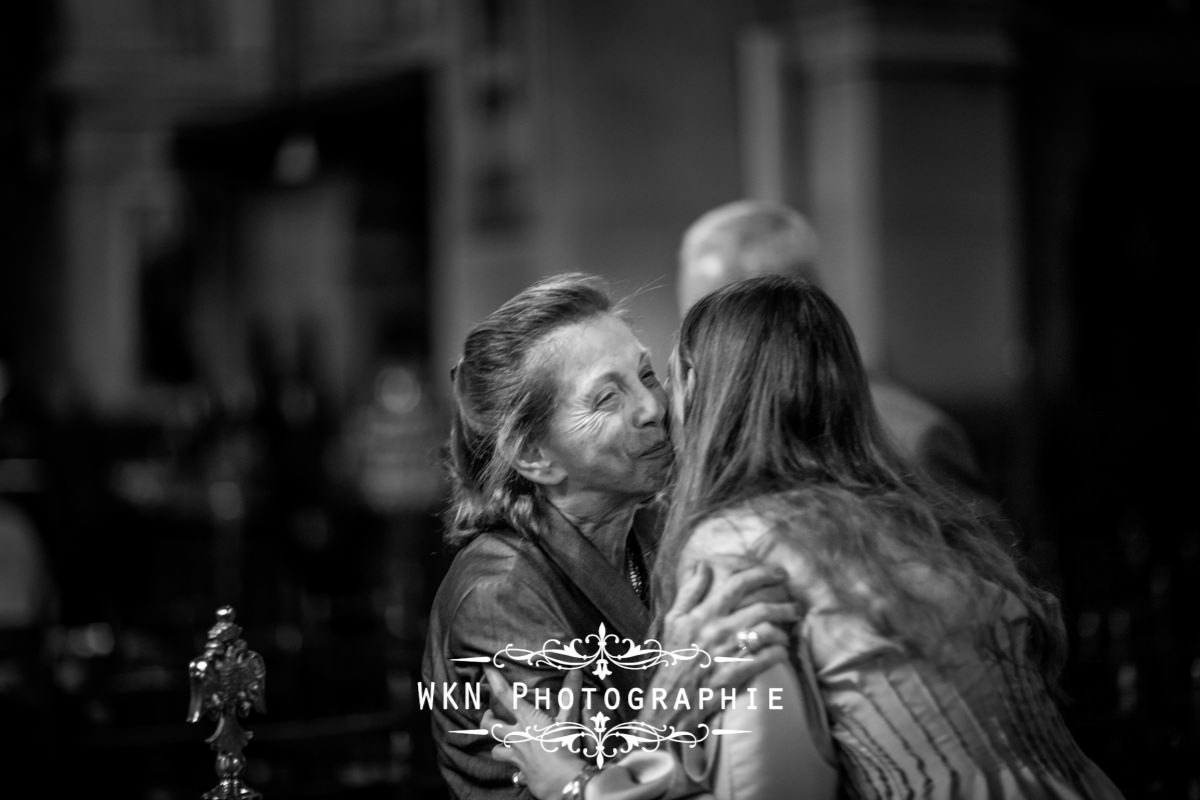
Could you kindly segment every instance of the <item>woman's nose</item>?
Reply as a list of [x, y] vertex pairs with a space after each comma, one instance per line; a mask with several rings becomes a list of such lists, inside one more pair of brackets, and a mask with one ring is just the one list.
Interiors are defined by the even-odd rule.
[[635, 423], [638, 427], [659, 426], [664, 423], [666, 411], [666, 396], [661, 387], [657, 386], [651, 388], [644, 386], [639, 394], [638, 404], [635, 414]]

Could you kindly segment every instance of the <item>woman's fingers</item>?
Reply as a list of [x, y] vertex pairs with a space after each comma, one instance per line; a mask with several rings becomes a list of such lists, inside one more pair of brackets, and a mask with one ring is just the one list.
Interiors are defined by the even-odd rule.
[[765, 622], [738, 629], [736, 633], [726, 638], [722, 644], [715, 648], [722, 655], [732, 655], [751, 656], [762, 650], [774, 645], [786, 646], [791, 638], [785, 630], [776, 625]]
[[517, 726], [506, 722], [498, 716], [491, 709], [487, 709], [481, 719], [480, 726], [484, 729], [488, 730], [496, 739], [502, 739], [509, 733], [518, 729]]
[[[707, 597], [697, 606], [697, 610], [703, 609], [703, 617], [710, 619], [727, 615], [731, 611], [741, 606], [751, 595], [763, 590], [782, 587], [787, 577], [786, 571], [779, 567], [758, 564], [736, 572], [712, 588]], [[780, 595], [779, 599], [783, 599], [784, 595]]]
[[774, 665], [785, 662], [789, 656], [787, 646], [780, 644], [771, 644], [753, 653], [747, 661], [727, 662], [718, 665], [704, 676], [704, 687], [718, 689], [729, 687], [741, 689], [751, 680]]
[[667, 617], [687, 614], [703, 600], [708, 592], [712, 581], [712, 568], [705, 562], [695, 562], [691, 570], [678, 587], [675, 599], [667, 613]]
[[[583, 677], [582, 670], [575, 669], [569, 672], [564, 680], [562, 687], [567, 690], [570, 697], [580, 697]], [[578, 713], [578, 703], [573, 703], [568, 706], [560, 709], [555, 719], [557, 723], [574, 721]]]
[[765, 628], [772, 626], [783, 628], [789, 627], [801, 618], [800, 611], [794, 603], [756, 603], [711, 622], [706, 627], [704, 633], [714, 644], [734, 638], [739, 632], [761, 627]]
[[493, 697], [498, 698], [505, 708], [515, 710], [514, 706], [508, 702], [507, 698], [511, 696], [511, 687], [507, 680], [501, 675], [499, 671], [491, 667], [485, 667], [484, 672], [490, 688]]
[[[556, 721], [566, 721], [573, 712], [572, 708], [563, 709], [558, 712], [557, 718], [553, 718], [545, 711], [516, 696], [507, 680], [496, 670], [491, 667], [485, 667], [484, 671], [496, 705], [512, 719], [517, 727], [525, 728], [532, 727], [548, 727]], [[580, 670], [573, 670], [564, 678], [563, 687], [570, 689], [572, 697], [579, 697], [583, 676]]]
[[[701, 564], [698, 571], [686, 580], [664, 621], [662, 639], [668, 650], [693, 644], [707, 651], [721, 651], [725, 644], [741, 630], [747, 630], [763, 622], [786, 626], [798, 620], [801, 616], [795, 604], [786, 601], [786, 572], [776, 566], [758, 565], [734, 573], [719, 583], [714, 582], [710, 566]], [[707, 589], [707, 595], [696, 604], [699, 589]]]
[[520, 722], [519, 710], [514, 702], [509, 701], [513, 696], [510, 684], [497, 670], [491, 667], [484, 667], [484, 673], [489, 685], [491, 693], [491, 703], [493, 707], [502, 710], [504, 717], [515, 722]]
[[492, 756], [495, 760], [506, 763], [510, 763], [519, 767], [523, 764], [520, 758], [518, 751], [514, 748], [500, 744], [493, 747], [491, 751]]
[[[701, 627], [694, 637], [697, 646], [713, 654], [728, 655], [741, 645], [739, 634], [755, 631], [762, 640], [781, 643], [787, 640], [787, 632], [800, 617], [799, 610], [792, 604], [763, 603], [754, 605], [729, 615], [711, 620]], [[753, 635], [747, 644], [753, 648]]]
[[502, 738], [506, 733], [515, 728], [515, 726], [506, 722], [498, 716], [491, 709], [487, 709], [480, 721], [481, 727], [493, 732], [498, 736]]

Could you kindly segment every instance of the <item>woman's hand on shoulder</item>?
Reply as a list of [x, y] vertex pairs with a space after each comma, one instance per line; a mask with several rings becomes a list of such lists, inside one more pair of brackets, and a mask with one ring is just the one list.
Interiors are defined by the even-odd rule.
[[[763, 597], [786, 597], [780, 588], [788, 576], [782, 568], [759, 564], [740, 569], [718, 582], [714, 581], [712, 567], [699, 560], [681, 582], [674, 602], [663, 618], [662, 646], [667, 651], [696, 648], [708, 654], [712, 663], [702, 656], [658, 667], [651, 682], [651, 690], [666, 690], [671, 711], [663, 712], [652, 708], [643, 712], [640, 719], [655, 724], [666, 723], [681, 727], [700, 721], [714, 710], [700, 708], [697, 700], [699, 689], [739, 688], [770, 667], [787, 659], [790, 628], [801, 616], [795, 603]], [[676, 710], [674, 700], [682, 689], [691, 699], [688, 709]]]
[[710, 516], [698, 523], [683, 548], [684, 558], [734, 562], [743, 561], [762, 553], [767, 542], [768, 529], [765, 521], [757, 515], [749, 512], [725, 512]]
[[723, 513], [709, 517], [698, 524], [681, 553], [679, 580], [699, 562], [711, 564], [718, 582], [725, 580], [727, 576], [750, 565], [769, 563], [785, 571], [785, 579], [743, 599], [745, 603], [761, 600], [780, 602], [791, 600], [799, 604], [802, 613], [821, 601], [826, 596], [810, 562], [799, 548], [772, 534], [768, 522], [754, 512], [743, 510]]

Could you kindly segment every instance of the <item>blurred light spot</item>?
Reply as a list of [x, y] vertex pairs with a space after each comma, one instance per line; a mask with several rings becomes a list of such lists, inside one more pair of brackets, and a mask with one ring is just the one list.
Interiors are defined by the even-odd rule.
[[1118, 669], [1117, 681], [1119, 698], [1118, 703], [1118, 714], [1129, 714], [1136, 708], [1138, 701], [1138, 670], [1133, 664], [1125, 663]]
[[312, 136], [305, 134], [294, 134], [285, 139], [281, 144], [276, 154], [275, 165], [275, 177], [281, 183], [287, 185], [299, 185], [312, 179], [316, 175], [319, 159], [319, 155], [316, 141]]
[[67, 693], [76, 693], [83, 685], [87, 676], [86, 670], [81, 662], [75, 659], [67, 659], [60, 662], [56, 668], [56, 679], [59, 686]]
[[66, 651], [72, 655], [81, 658], [101, 657], [109, 655], [114, 651], [115, 640], [112, 628], [108, 623], [93, 623], [82, 627], [71, 629], [66, 635]]
[[113, 631], [110, 625], [106, 623], [93, 623], [83, 629], [84, 642], [91, 653], [98, 656], [105, 656], [111, 654], [114, 648], [114, 638]]
[[390, 412], [399, 415], [407, 414], [414, 410], [420, 402], [422, 393], [420, 382], [410, 369], [399, 366], [383, 368], [376, 378], [376, 395], [381, 405]]

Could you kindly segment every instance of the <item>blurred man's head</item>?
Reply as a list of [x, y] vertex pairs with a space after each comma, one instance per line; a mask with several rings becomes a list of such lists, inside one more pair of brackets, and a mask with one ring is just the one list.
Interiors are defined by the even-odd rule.
[[684, 235], [679, 255], [678, 295], [681, 315], [699, 299], [727, 284], [744, 278], [770, 274], [800, 277], [816, 282], [817, 237], [811, 226], [800, 213], [782, 204], [762, 201], [742, 200], [720, 206], [706, 213], [690, 226]]

